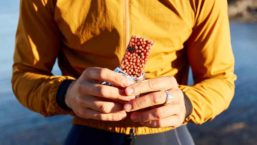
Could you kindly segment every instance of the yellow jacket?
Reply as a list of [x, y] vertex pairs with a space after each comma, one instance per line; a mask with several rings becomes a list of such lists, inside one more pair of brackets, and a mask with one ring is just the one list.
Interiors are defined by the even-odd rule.
[[[14, 92], [20, 102], [27, 107], [46, 116], [60, 114], [67, 114], [56, 102], [56, 93], [61, 82], [66, 79], [74, 79], [78, 77], [85, 68], [92, 66], [106, 67], [112, 69], [119, 65], [124, 54], [126, 46], [131, 35], [137, 35], [142, 36], [154, 41], [155, 43], [148, 61], [145, 68], [146, 78], [153, 78], [161, 76], [175, 76], [183, 92], [188, 96], [193, 108], [192, 112], [185, 122], [192, 122], [198, 124], [204, 123], [219, 114], [229, 106], [234, 93], [234, 82], [236, 78], [234, 71], [234, 60], [230, 40], [229, 25], [227, 13], [227, 2], [224, 0], [193, 0], [21, 0], [21, 5], [19, 22], [17, 30], [13, 69], [12, 83]], [[74, 123], [103, 129], [116, 132], [128, 134], [131, 127], [136, 128], [136, 134], [145, 134], [161, 132], [172, 129], [171, 127], [161, 128], [153, 128], [143, 127], [126, 120], [115, 122], [104, 122], [79, 118], [75, 116]], [[51, 72], [53, 66], [57, 58], [59, 66], [64, 76], [53, 76]], [[189, 66], [191, 66], [194, 80], [194, 85], [187, 85]]]

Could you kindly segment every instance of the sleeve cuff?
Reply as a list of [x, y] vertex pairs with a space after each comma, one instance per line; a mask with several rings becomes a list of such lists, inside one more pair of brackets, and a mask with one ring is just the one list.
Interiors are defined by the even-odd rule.
[[185, 104], [186, 108], [186, 114], [185, 119], [183, 124], [186, 124], [192, 121], [191, 118], [192, 120], [193, 110], [193, 105], [190, 99], [186, 93], [186, 91], [185, 93], [186, 87], [184, 85], [180, 85], [180, 89], [182, 90], [184, 97]]
[[185, 121], [188, 122], [189, 121], [189, 117], [192, 113], [193, 107], [191, 102], [187, 95], [183, 92], [184, 98], [185, 103], [186, 111]]
[[57, 103], [63, 110], [67, 111], [71, 111], [71, 107], [70, 109], [65, 102], [65, 99], [66, 93], [70, 85], [74, 80], [70, 80], [69, 79], [62, 81], [62, 82], [59, 87], [57, 91], [56, 97], [56, 101]]

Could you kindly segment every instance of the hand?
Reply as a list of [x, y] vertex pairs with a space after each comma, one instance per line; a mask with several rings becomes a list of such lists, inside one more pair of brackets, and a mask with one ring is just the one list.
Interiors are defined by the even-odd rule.
[[[145, 126], [152, 127], [166, 127], [170, 126], [175, 127], [182, 125], [187, 113], [184, 98], [182, 91], [178, 87], [177, 80], [173, 77], [161, 77], [159, 78], [146, 80], [141, 82], [136, 83], [126, 88], [126, 95], [137, 95], [144, 94], [139, 97], [131, 101], [124, 106], [125, 110], [129, 112], [133, 111], [130, 117], [132, 121], [137, 122]], [[172, 100], [166, 103], [166, 95], [165, 91], [167, 91], [175, 97]]]
[[[76, 81], [72, 82], [67, 91], [65, 98], [65, 102], [73, 111], [78, 117], [98, 120], [107, 121], [118, 121], [124, 119], [127, 115], [119, 101], [128, 101], [135, 98], [134, 96], [126, 96], [124, 92], [118, 88], [123, 88], [129, 86], [134, 82], [129, 82], [125, 77], [120, 74], [105, 68], [91, 67], [86, 69]], [[114, 86], [103, 85], [102, 82], [109, 82]]]

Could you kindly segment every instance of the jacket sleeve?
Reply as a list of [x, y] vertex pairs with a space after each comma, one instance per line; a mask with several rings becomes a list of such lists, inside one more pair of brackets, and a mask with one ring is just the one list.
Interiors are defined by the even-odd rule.
[[186, 122], [190, 121], [196, 124], [201, 124], [211, 119], [212, 119], [226, 109], [229, 105], [234, 95], [234, 88], [235, 90], [234, 82], [236, 78], [234, 71], [234, 58], [231, 46], [230, 37], [229, 24], [227, 12], [227, 1], [223, 0], [209, 0], [211, 1], [198, 0], [195, 6], [195, 18], [196, 22], [192, 34], [186, 43], [187, 52], [188, 60], [191, 66], [194, 81], [194, 85], [190, 86], [181, 85], [180, 87], [186, 95], [190, 101], [192, 105], [192, 111], [190, 115], [186, 118]]
[[56, 94], [59, 86], [63, 80], [70, 79], [74, 78], [67, 76], [53, 76], [51, 73], [52, 68], [58, 55], [60, 47], [60, 33], [54, 21], [53, 14], [54, 8], [54, 4], [49, 0], [20, 0], [20, 14], [16, 36], [16, 40], [14, 58], [12, 78], [12, 84], [13, 90], [15, 95], [22, 104], [32, 110], [40, 113], [46, 116], [57, 114], [61, 114], [66, 113], [62, 108], [57, 105], [56, 98]]

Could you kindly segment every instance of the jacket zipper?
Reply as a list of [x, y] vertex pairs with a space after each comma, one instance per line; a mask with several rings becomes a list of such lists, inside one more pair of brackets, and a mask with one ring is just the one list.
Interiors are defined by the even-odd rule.
[[[129, 38], [130, 24], [129, 8], [129, 0], [124, 0], [124, 22], [123, 20], [124, 24], [124, 30], [125, 34], [124, 39], [124, 48], [126, 48], [129, 42]], [[132, 127], [130, 130], [130, 145], [135, 145], [136, 134], [135, 131], [135, 127]]]
[[135, 129], [133, 126], [130, 130], [130, 145], [135, 145], [135, 141], [136, 137]]
[[124, 0], [124, 22], [123, 20], [124, 24], [124, 33], [125, 31], [124, 40], [124, 48], [126, 48], [128, 44], [129, 40], [129, 36], [130, 26], [129, 28], [130, 23], [129, 8], [129, 0]]

